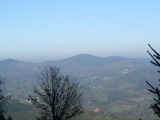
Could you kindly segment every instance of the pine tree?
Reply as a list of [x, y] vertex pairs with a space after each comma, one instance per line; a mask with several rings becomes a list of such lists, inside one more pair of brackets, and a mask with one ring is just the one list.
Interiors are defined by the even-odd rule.
[[[160, 117], [160, 91], [159, 87], [155, 87], [150, 84], [150, 83], [146, 81], [146, 82], [150, 87], [150, 89], [148, 89], [150, 92], [156, 95], [156, 98], [152, 98], [154, 99], [154, 103], [150, 105], [150, 108], [153, 109], [154, 113], [159, 116], [157, 117]], [[160, 67], [160, 61], [159, 63], [160, 58], [160, 54], [155, 50], [148, 44], [151, 49], [153, 52], [153, 54], [152, 54], [148, 51], [147, 51], [151, 57], [152, 57], [153, 61], [149, 61], [154, 65]], [[158, 71], [159, 72], [160, 74], [160, 71]]]

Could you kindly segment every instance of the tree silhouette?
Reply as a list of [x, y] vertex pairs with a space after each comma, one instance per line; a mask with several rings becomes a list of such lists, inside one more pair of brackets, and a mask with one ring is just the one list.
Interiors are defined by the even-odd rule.
[[79, 84], [74, 81], [72, 81], [70, 76], [66, 75], [60, 73], [60, 69], [56, 67], [49, 66], [45, 66], [43, 70], [42, 69], [39, 75], [38, 74], [39, 82], [38, 81], [39, 90], [37, 87], [34, 91], [34, 94], [35, 92], [36, 96], [30, 96], [29, 98], [36, 107], [39, 108], [40, 112], [40, 117], [36, 119], [38, 120], [68, 120], [75, 117], [80, 114], [83, 113], [83, 110], [81, 102], [81, 97], [83, 94], [80, 89], [79, 86]]
[[4, 78], [0, 78], [0, 120], [5, 120], [4, 116], [5, 112], [5, 98], [3, 94], [3, 86], [5, 78], [4, 80]]
[[[4, 96], [3, 91], [3, 87], [5, 79], [1, 77], [0, 78], [0, 120], [6, 120], [4, 117], [6, 111], [5, 110], [5, 105], [8, 101], [10, 98], [10, 96]], [[10, 115], [8, 118], [8, 120], [13, 120]]]
[[[159, 116], [157, 117], [160, 117], [160, 89], [157, 87], [152, 86], [149, 82], [146, 81], [146, 82], [150, 87], [150, 89], [148, 89], [149, 91], [157, 96], [156, 98], [152, 98], [154, 99], [154, 103], [150, 105], [150, 108], [153, 109], [154, 113]], [[152, 57], [153, 61], [149, 61], [154, 65], [160, 67], [160, 61], [159, 63], [160, 58], [160, 54], [155, 50], [148, 44], [148, 45], [151, 49], [153, 52], [153, 54], [152, 54], [148, 51], [147, 51], [151, 57]], [[158, 71], [159, 72], [160, 74], [160, 71]]]
[[8, 120], [13, 120], [10, 115], [8, 118]]

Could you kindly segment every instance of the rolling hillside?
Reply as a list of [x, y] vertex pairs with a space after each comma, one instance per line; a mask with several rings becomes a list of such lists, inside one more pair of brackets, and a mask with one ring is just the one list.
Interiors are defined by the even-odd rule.
[[89, 120], [104, 119], [107, 117], [112, 119], [135, 120], [140, 117], [148, 120], [152, 117], [153, 119], [153, 113], [148, 108], [151, 102], [152, 102], [152, 98], [150, 94], [147, 90], [148, 87], [144, 81], [148, 81], [156, 85], [160, 74], [157, 73], [157, 68], [150, 63], [149, 59], [135, 58], [126, 58], [118, 56], [105, 57], [103, 58], [87, 54], [81, 54], [69, 58], [57, 61], [45, 61], [41, 63], [32, 63], [10, 59], [0, 61], [0, 75], [6, 78], [6, 87], [9, 93], [16, 99], [20, 101], [27, 99], [28, 95], [32, 94], [32, 90], [37, 80], [36, 74], [39, 72], [39, 69], [46, 65], [52, 65], [60, 67], [63, 72], [74, 76], [81, 85], [84, 92], [83, 101], [86, 111], [83, 116], [86, 120], [89, 116]]

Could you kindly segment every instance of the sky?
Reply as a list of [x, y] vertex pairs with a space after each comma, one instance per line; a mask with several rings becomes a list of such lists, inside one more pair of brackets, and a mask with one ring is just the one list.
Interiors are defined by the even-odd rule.
[[102, 57], [113, 56], [136, 57], [149, 57], [146, 51], [149, 50], [148, 44], [151, 44], [156, 50], [160, 52], [160, 1], [158, 0], [0, 0], [0, 60], [11, 58], [19, 60], [29, 61], [33, 61], [56, 60], [65, 58], [79, 54], [84, 54], [82, 53], [90, 54]]

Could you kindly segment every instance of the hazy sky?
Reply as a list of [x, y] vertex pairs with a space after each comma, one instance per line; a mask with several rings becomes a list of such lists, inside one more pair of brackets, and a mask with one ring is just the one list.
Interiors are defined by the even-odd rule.
[[95, 55], [100, 56], [109, 56], [114, 55], [130, 57], [149, 57], [146, 51], [149, 50], [148, 43], [150, 43], [156, 50], [160, 52], [160, 0], [0, 0], [0, 53], [1, 59], [12, 58], [20, 60], [37, 61], [41, 61], [50, 59], [54, 60], [69, 57], [78, 54], [82, 53], [86, 53]]

